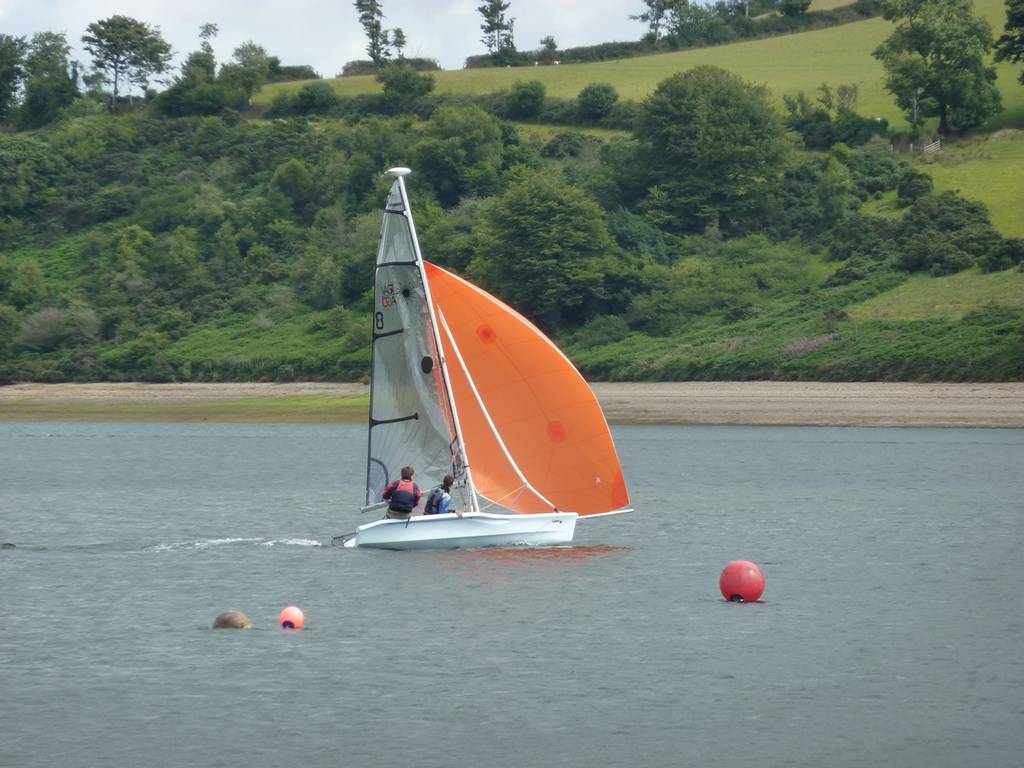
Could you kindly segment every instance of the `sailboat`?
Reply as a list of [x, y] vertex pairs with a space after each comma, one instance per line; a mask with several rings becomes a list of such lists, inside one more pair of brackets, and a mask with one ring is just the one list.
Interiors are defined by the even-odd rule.
[[386, 172], [394, 180], [384, 209], [375, 275], [365, 512], [385, 511], [382, 493], [406, 465], [415, 467], [415, 480], [426, 490], [450, 473], [455, 478], [451, 504], [458, 512], [424, 515], [425, 492], [408, 520], [379, 519], [333, 541], [343, 546], [400, 549], [570, 544], [578, 521], [631, 511], [629, 496], [607, 422], [591, 388], [556, 345], [522, 315], [470, 282], [422, 258], [404, 179], [411, 171], [400, 166]]

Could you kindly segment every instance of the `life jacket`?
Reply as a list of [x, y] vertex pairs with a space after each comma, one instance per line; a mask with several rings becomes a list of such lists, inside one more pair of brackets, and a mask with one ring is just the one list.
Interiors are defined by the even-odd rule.
[[443, 486], [439, 486], [432, 490], [425, 505], [425, 514], [436, 514], [439, 512], [440, 506], [446, 492]]
[[396, 512], [411, 512], [417, 504], [420, 494], [418, 487], [410, 480], [403, 479], [389, 484], [384, 496], [390, 500], [389, 509]]

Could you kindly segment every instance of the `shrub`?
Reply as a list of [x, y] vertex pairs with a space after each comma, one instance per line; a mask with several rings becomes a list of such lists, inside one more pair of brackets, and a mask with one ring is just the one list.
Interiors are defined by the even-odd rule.
[[908, 167], [899, 180], [897, 188], [897, 199], [900, 207], [907, 207], [920, 198], [933, 193], [933, 181], [930, 175]]
[[427, 95], [433, 90], [435, 85], [434, 78], [429, 73], [420, 73], [407, 66], [399, 65], [391, 65], [378, 72], [375, 79], [382, 84], [385, 99], [392, 112], [409, 111], [403, 107], [410, 107], [410, 103]]
[[806, 13], [811, 3], [811, 0], [779, 0], [777, 7], [782, 14], [787, 17], [798, 16]]
[[1024, 263], [1024, 238], [1011, 238], [1005, 240], [995, 248], [980, 258], [979, 262], [983, 271], [988, 272], [1000, 271]]
[[890, 152], [887, 145], [876, 140], [853, 154], [849, 167], [856, 187], [861, 198], [865, 199], [876, 193], [895, 189], [907, 166]]
[[571, 335], [570, 340], [572, 344], [586, 348], [596, 348], [619, 341], [630, 335], [631, 330], [625, 318], [619, 315], [604, 315], [593, 318], [585, 324], [577, 331]]
[[992, 227], [984, 204], [964, 199], [952, 192], [944, 192], [939, 195], [929, 195], [916, 200], [905, 215], [901, 225], [899, 264], [908, 271], [927, 269], [934, 275], [950, 274], [968, 268], [974, 259], [986, 262], [998, 262], [1005, 241]]
[[840, 111], [833, 121], [834, 140], [845, 143], [849, 146], [860, 146], [866, 143], [874, 136], [884, 136], [888, 127], [887, 121], [883, 119], [873, 119], [862, 116], [852, 111]]
[[330, 86], [323, 82], [315, 82], [305, 86], [296, 94], [293, 108], [295, 113], [301, 115], [325, 113], [335, 107], [339, 101], [338, 97]]
[[577, 132], [565, 131], [555, 135], [541, 148], [541, 156], [551, 158], [575, 157], [579, 154], [586, 142], [585, 136]]
[[64, 311], [53, 307], [48, 307], [32, 313], [25, 318], [21, 327], [19, 339], [20, 343], [27, 348], [39, 351], [49, 351], [59, 346], [64, 336], [64, 327], [65, 315]]
[[595, 122], [601, 120], [609, 115], [618, 99], [618, 94], [612, 85], [605, 83], [595, 83], [587, 86], [578, 93], [577, 101], [578, 111], [583, 120]]
[[521, 119], [527, 119], [535, 117], [540, 113], [544, 106], [545, 90], [544, 84], [536, 80], [525, 82], [515, 82], [506, 100], [506, 111], [509, 117]]

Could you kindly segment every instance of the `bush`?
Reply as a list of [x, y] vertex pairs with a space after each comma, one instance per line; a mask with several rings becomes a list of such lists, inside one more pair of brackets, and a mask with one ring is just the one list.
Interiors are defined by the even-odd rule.
[[34, 312], [25, 318], [21, 327], [19, 341], [22, 345], [30, 349], [40, 351], [47, 351], [57, 348], [63, 339], [65, 315], [64, 311], [53, 307], [49, 307]]
[[538, 116], [544, 107], [545, 93], [545, 88], [541, 81], [515, 82], [506, 100], [506, 112], [510, 118], [527, 119]]
[[582, 119], [586, 121], [595, 122], [603, 119], [609, 115], [618, 99], [618, 94], [612, 85], [604, 83], [595, 83], [587, 86], [581, 90], [577, 98], [578, 111]]
[[899, 180], [897, 188], [897, 199], [900, 207], [907, 207], [920, 198], [931, 194], [933, 190], [933, 181], [930, 175], [908, 167]]
[[429, 94], [434, 88], [434, 78], [429, 73], [420, 73], [407, 66], [397, 65], [390, 65], [378, 72], [375, 79], [383, 85], [384, 98], [392, 113], [409, 111], [415, 101]]
[[598, 348], [625, 339], [632, 332], [624, 317], [617, 315], [612, 316], [604, 315], [594, 318], [586, 323], [577, 331], [570, 336], [569, 340], [573, 345], [588, 348]]
[[1024, 239], [1018, 238], [1008, 238], [978, 260], [983, 271], [990, 272], [1005, 270], [1017, 265], [1024, 264]]
[[888, 127], [887, 121], [883, 119], [873, 119], [862, 116], [852, 111], [840, 111], [833, 121], [834, 140], [846, 144], [851, 147], [860, 146], [866, 143], [874, 136], [884, 136]]
[[811, 3], [811, 0], [779, 0], [777, 7], [782, 14], [789, 17], [802, 15], [806, 13]]
[[315, 82], [304, 86], [295, 96], [293, 108], [295, 114], [305, 115], [312, 114], [322, 114], [328, 112], [338, 104], [339, 100], [331, 86], [323, 82]]
[[549, 158], [559, 158], [574, 157], [578, 155], [586, 143], [586, 138], [578, 132], [564, 131], [555, 135], [541, 148], [541, 156]]
[[980, 203], [962, 198], [952, 192], [945, 192], [939, 195], [930, 195], [919, 198], [912, 205], [902, 221], [898, 264], [908, 271], [927, 269], [934, 275], [950, 274], [968, 268], [975, 259], [985, 263], [995, 264], [1001, 261], [1005, 241], [991, 225], [985, 206]]
[[897, 159], [888, 149], [888, 145], [876, 140], [863, 149], [853, 153], [849, 166], [858, 193], [863, 200], [875, 194], [895, 189], [907, 167], [906, 163]]
[[801, 135], [807, 148], [811, 149], [824, 150], [832, 146], [835, 141], [832, 118], [829, 112], [822, 107], [813, 105], [803, 92], [799, 92], [797, 97], [783, 96], [784, 102], [789, 114], [786, 119], [787, 126]]

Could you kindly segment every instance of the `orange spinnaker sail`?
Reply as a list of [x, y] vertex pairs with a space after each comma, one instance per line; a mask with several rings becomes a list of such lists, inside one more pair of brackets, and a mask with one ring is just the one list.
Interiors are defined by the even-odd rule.
[[[618, 457], [604, 415], [592, 390], [570, 362], [545, 335], [522, 316], [483, 290], [427, 261], [424, 265], [436, 314], [444, 319], [439, 330], [467, 457], [478, 494], [518, 513], [539, 513], [557, 510], [587, 515], [607, 513], [630, 505]], [[537, 493], [527, 488], [501, 448], [495, 430], [524, 477]], [[475, 395], [457, 356], [461, 356], [479, 396]], [[481, 399], [496, 429], [490, 425], [479, 403]], [[445, 324], [459, 350], [452, 349]]]

